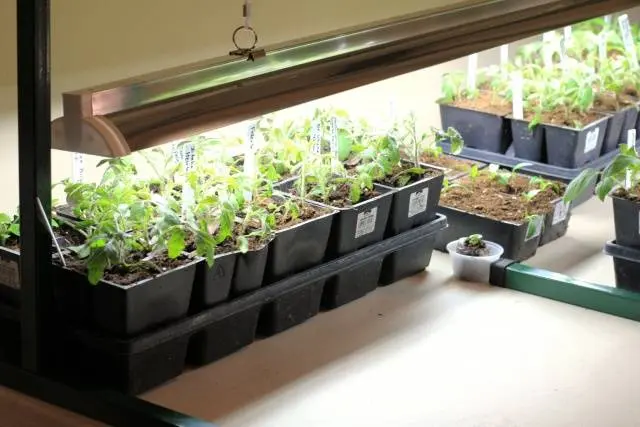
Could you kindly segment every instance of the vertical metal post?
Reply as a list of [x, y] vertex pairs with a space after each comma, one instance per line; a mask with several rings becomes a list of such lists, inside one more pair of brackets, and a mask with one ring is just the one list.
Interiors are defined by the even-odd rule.
[[21, 307], [22, 359], [24, 368], [39, 373], [46, 370], [45, 364], [51, 359], [48, 342], [51, 338], [50, 327], [53, 297], [50, 269], [51, 260], [50, 249], [52, 243], [45, 224], [39, 219], [38, 198], [48, 214], [51, 208], [51, 139], [49, 38], [50, 16], [50, 0], [17, 0], [18, 110], [19, 142], [19, 189], [21, 234], [20, 243], [21, 247], [20, 270], [22, 303]]

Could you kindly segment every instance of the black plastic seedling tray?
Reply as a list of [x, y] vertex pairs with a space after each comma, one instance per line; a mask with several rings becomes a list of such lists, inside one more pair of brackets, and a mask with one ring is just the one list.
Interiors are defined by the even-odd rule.
[[435, 247], [438, 251], [446, 252], [446, 246], [450, 242], [469, 235], [479, 233], [486, 239], [502, 246], [504, 250], [504, 257], [519, 261], [526, 260], [535, 254], [539, 245], [542, 227], [538, 228], [531, 236], [527, 236], [528, 223], [521, 224], [497, 220], [480, 215], [445, 206], [439, 206], [438, 211], [441, 215], [446, 215], [449, 227], [437, 236]]
[[619, 244], [614, 240], [606, 243], [603, 252], [613, 258], [616, 287], [629, 290], [636, 291], [640, 290], [640, 249], [624, 246]]
[[[116, 389], [131, 394], [138, 394], [173, 378], [182, 372], [186, 358], [197, 363], [206, 363], [231, 353], [253, 341], [256, 329], [266, 336], [288, 328], [307, 319], [318, 311], [325, 281], [343, 272], [357, 268], [376, 259], [381, 259], [389, 254], [434, 238], [439, 232], [447, 227], [447, 218], [439, 214], [434, 221], [365, 247], [333, 260], [290, 276], [279, 281], [158, 329], [130, 339], [116, 338], [85, 330], [75, 330], [72, 341], [64, 351], [92, 357], [77, 357], [77, 368], [82, 370], [86, 379], [93, 382], [96, 375], [108, 373], [95, 380], [105, 380], [99, 386]], [[197, 353], [186, 356], [189, 340], [195, 333], [202, 341], [197, 346]]]
[[[515, 157], [511, 152], [513, 150], [508, 150], [507, 154], [501, 154], [465, 147], [458, 156], [466, 159], [479, 161], [491, 164], [497, 164], [504, 167], [511, 168], [521, 163], [530, 163], [530, 165], [523, 167], [520, 171], [529, 175], [536, 175], [544, 178], [558, 181], [568, 183], [577, 176], [585, 169], [590, 168], [598, 170], [604, 169], [615, 157], [620, 152], [617, 149], [602, 156], [591, 162], [586, 163], [584, 166], [573, 169], [554, 166], [543, 163], [531, 161]], [[595, 182], [594, 187], [586, 189], [582, 195], [572, 202], [572, 206], [575, 207], [585, 202], [591, 198], [595, 187]], [[446, 143], [441, 143], [445, 152], [450, 152], [450, 144]]]

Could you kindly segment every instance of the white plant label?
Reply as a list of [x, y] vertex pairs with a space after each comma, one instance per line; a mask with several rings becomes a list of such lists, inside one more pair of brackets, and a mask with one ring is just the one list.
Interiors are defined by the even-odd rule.
[[563, 30], [564, 36], [564, 40], [567, 48], [571, 46], [573, 42], [572, 33], [572, 27], [570, 26], [565, 26]]
[[391, 128], [395, 125], [396, 117], [396, 108], [395, 103], [393, 100], [389, 100], [388, 109], [389, 107], [389, 118], [390, 124], [389, 128]]
[[[255, 122], [248, 126], [245, 144], [244, 173], [248, 176], [252, 178], [256, 176], [257, 171], [256, 162], [255, 143], [257, 126]], [[251, 191], [245, 191], [244, 195], [246, 200], [252, 200], [252, 195]]]
[[313, 143], [312, 148], [312, 152], [315, 154], [321, 154], [321, 142], [322, 138], [321, 125], [319, 121], [313, 121], [311, 129], [311, 134], [310, 136]]
[[73, 153], [72, 164], [73, 169], [72, 170], [72, 181], [76, 183], [84, 182], [84, 155], [80, 153]]
[[185, 169], [188, 172], [194, 169], [195, 165], [195, 146], [191, 143], [184, 143], [182, 146], [182, 162], [184, 163]]
[[628, 15], [624, 14], [618, 17], [618, 22], [621, 32], [626, 51], [629, 56], [633, 66], [637, 68], [639, 64], [635, 45], [631, 31]]
[[552, 44], [555, 38], [555, 32], [553, 31], [543, 33], [543, 59], [545, 68], [549, 69], [553, 68], [553, 53]]
[[567, 43], [565, 38], [564, 38], [560, 40], [560, 50], [559, 50], [561, 65], [562, 69], [566, 71], [568, 69], [567, 50]]
[[408, 210], [408, 218], [411, 218], [421, 213], [425, 212], [427, 208], [428, 200], [429, 188], [427, 187], [420, 191], [414, 192], [410, 194]]
[[357, 217], [357, 220], [355, 232], [355, 237], [356, 239], [371, 233], [375, 230], [377, 215], [378, 208], [375, 207], [367, 211], [360, 212]]
[[610, 15], [606, 15], [605, 14], [604, 19], [606, 25], [611, 25], [612, 20], [612, 16]]
[[519, 120], [523, 120], [524, 116], [523, 93], [523, 81], [522, 74], [518, 72], [513, 74], [512, 81], [512, 114], [514, 119]]
[[330, 150], [333, 158], [338, 160], [338, 131], [337, 118], [333, 116], [330, 120]]
[[[181, 160], [184, 164], [185, 170], [187, 173], [193, 170], [195, 166], [195, 146], [191, 143], [184, 143], [181, 147]], [[195, 199], [193, 188], [188, 183], [184, 183], [182, 189], [182, 203], [183, 215], [186, 214], [188, 207], [192, 205]]]
[[565, 202], [561, 200], [555, 204], [553, 216], [552, 223], [552, 226], [564, 221], [567, 217], [569, 209], [570, 204]]
[[16, 261], [0, 260], [0, 283], [5, 285], [14, 289], [21, 289], [19, 266]]
[[600, 64], [602, 64], [606, 62], [607, 58], [607, 41], [605, 33], [601, 33], [599, 36], [598, 41], [599, 47], [598, 45], [599, 60]]
[[589, 131], [586, 136], [584, 152], [585, 154], [595, 149], [597, 145], [599, 137], [600, 129], [599, 127], [595, 127]]
[[[637, 137], [636, 133], [636, 129], [630, 129], [628, 130], [627, 139], [627, 147], [636, 149], [635, 148], [636, 138]], [[630, 190], [631, 186], [631, 170], [627, 169], [625, 176], [625, 188]]]
[[467, 88], [470, 90], [476, 90], [476, 79], [478, 64], [478, 53], [473, 54], [469, 55], [468, 59], [467, 82]]
[[500, 64], [504, 66], [508, 63], [509, 57], [509, 44], [505, 44], [500, 46]]
[[543, 216], [538, 215], [533, 218], [531, 218], [530, 222], [527, 227], [527, 233], [524, 241], [528, 241], [537, 237], [541, 234], [542, 229], [543, 225]]

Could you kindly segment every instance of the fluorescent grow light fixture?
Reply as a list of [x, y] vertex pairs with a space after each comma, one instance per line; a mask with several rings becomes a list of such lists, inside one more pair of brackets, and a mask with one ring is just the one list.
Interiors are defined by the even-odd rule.
[[267, 55], [254, 62], [227, 56], [63, 94], [63, 116], [53, 121], [52, 148], [110, 157], [121, 156], [308, 101], [423, 68], [574, 22], [637, 6], [637, 0], [491, 0], [467, 2], [452, 9], [424, 12], [389, 21], [283, 45], [266, 48]]

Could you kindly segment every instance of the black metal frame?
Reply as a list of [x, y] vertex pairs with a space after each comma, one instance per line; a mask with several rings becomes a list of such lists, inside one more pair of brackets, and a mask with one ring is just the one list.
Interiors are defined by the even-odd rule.
[[46, 222], [42, 217], [40, 202], [48, 221], [51, 208], [51, 116], [50, 71], [50, 0], [16, 0], [17, 8], [19, 164], [19, 192], [21, 231], [20, 271], [21, 283], [21, 303], [22, 367], [0, 363], [0, 384], [91, 418], [116, 426], [169, 427], [173, 426], [194, 427], [214, 426], [213, 424], [163, 408], [133, 397], [110, 392], [94, 392], [78, 390], [50, 379], [51, 370], [50, 361], [55, 337], [50, 328], [53, 323], [53, 295], [50, 280], [51, 256], [50, 252], [51, 240]]

